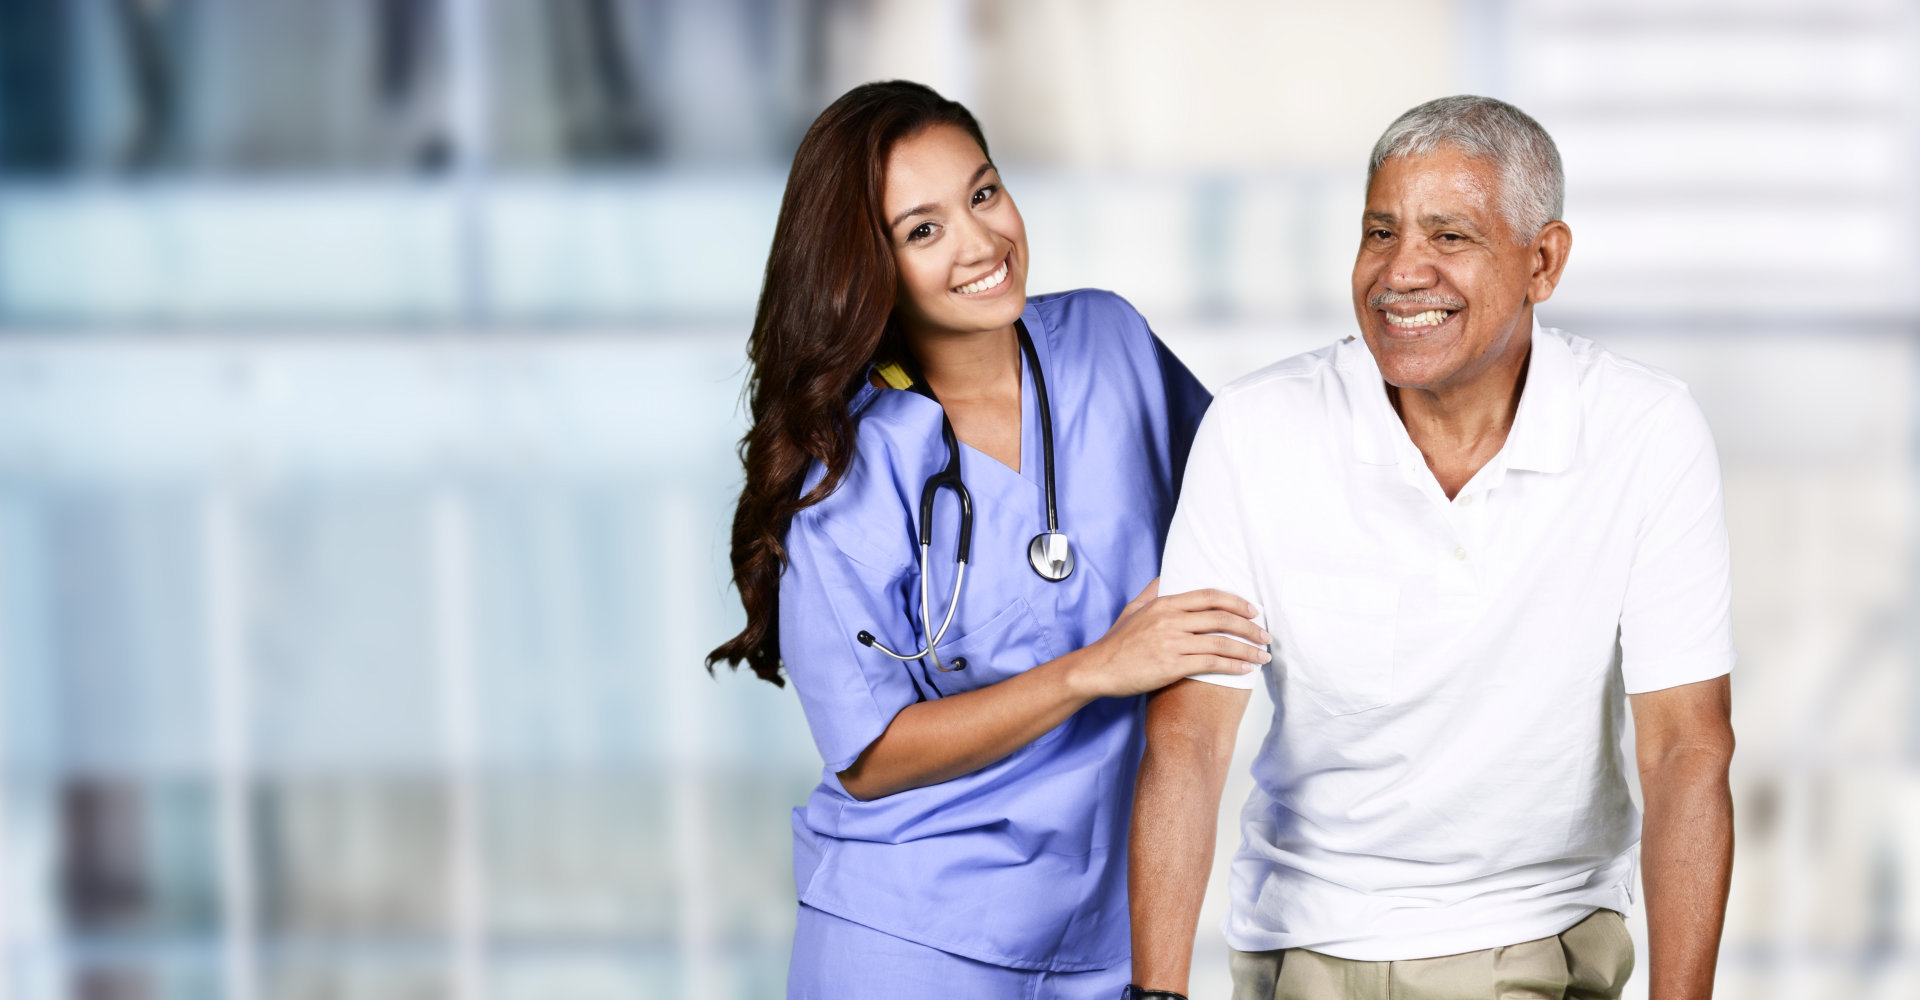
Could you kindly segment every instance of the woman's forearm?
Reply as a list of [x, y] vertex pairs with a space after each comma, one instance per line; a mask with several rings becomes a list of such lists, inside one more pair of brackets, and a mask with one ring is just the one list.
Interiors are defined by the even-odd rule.
[[1251, 619], [1258, 611], [1240, 597], [1215, 590], [1201, 590], [1166, 598], [1157, 597], [1157, 578], [1126, 606], [1107, 634], [1092, 644], [986, 687], [902, 708], [881, 735], [838, 777], [849, 794], [865, 801], [973, 773], [1005, 757], [1061, 724], [1080, 708], [1099, 697], [1122, 697], [1159, 690], [1189, 674], [1213, 672], [1248, 673], [1269, 659], [1264, 646], [1272, 637]]
[[839, 777], [844, 788], [857, 799], [869, 800], [946, 781], [988, 766], [1052, 730], [1093, 699], [1074, 684], [1075, 669], [1088, 651], [1081, 649], [980, 689], [913, 704], [900, 711], [882, 734]]

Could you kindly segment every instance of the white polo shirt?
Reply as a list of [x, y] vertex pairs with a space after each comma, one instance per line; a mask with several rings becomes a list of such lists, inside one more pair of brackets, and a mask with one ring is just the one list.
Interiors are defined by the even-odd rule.
[[1715, 678], [1731, 670], [1730, 575], [1717, 457], [1705, 420], [1680, 380], [1536, 323], [1523, 393], [1505, 447], [1449, 502], [1391, 406], [1373, 356], [1357, 338], [1283, 361], [1233, 383], [1217, 396], [1197, 434], [1162, 562], [1163, 595], [1214, 586], [1258, 603], [1276, 655], [1261, 675], [1203, 675], [1198, 680], [1245, 688], [1264, 675], [1276, 712], [1253, 769], [1255, 789], [1242, 814], [1243, 843], [1233, 863], [1226, 940], [1244, 952], [1299, 947], [1356, 960], [1398, 960], [1460, 953], [1556, 935], [1598, 908], [1628, 908], [1641, 821], [1630, 800], [1621, 743], [1625, 695]]

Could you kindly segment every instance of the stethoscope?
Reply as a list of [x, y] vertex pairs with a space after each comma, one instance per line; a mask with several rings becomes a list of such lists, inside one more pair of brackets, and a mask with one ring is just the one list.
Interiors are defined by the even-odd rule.
[[[877, 640], [870, 631], [859, 631], [857, 640], [899, 661], [914, 661], [932, 657], [935, 668], [942, 672], [966, 670], [965, 657], [955, 659], [952, 666], [945, 665], [937, 650], [953, 621], [969, 558], [973, 515], [971, 496], [961, 476], [959, 444], [951, 423], [942, 409], [942, 435], [949, 455], [945, 468], [926, 479], [920, 499], [918, 532], [920, 608], [923, 633], [931, 637], [925, 648], [913, 653], [898, 653]], [[1015, 320], [1016, 333], [1034, 382], [1041, 429], [1047, 528], [1030, 541], [1028, 548], [1029, 563], [1038, 576], [1051, 582], [1064, 581], [1072, 572], [1076, 561], [1070, 541], [1058, 527], [1050, 401], [1037, 352], [1023, 321]], [[941, 488], [953, 489], [960, 509], [954, 592], [937, 633], [932, 626], [928, 565], [935, 498]], [[939, 403], [923, 378], [914, 380], [911, 389]]]

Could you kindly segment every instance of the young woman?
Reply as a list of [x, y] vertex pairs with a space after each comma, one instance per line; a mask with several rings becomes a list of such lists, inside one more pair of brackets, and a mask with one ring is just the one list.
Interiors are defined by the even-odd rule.
[[734, 522], [731, 558], [748, 625], [708, 659], [747, 664], [766, 681], [793, 680], [825, 766], [821, 783], [793, 817], [799, 910], [789, 997], [1115, 997], [1127, 983], [1126, 831], [1141, 740], [1142, 695], [1198, 671], [1256, 669], [1267, 641], [1244, 599], [1214, 591], [1157, 599], [1153, 582], [1187, 447], [1209, 396], [1122, 298], [1095, 290], [1027, 298], [1028, 247], [1021, 217], [969, 112], [917, 83], [859, 86], [821, 113], [799, 146], [780, 211], [750, 346], [752, 428], [742, 444], [747, 477]]

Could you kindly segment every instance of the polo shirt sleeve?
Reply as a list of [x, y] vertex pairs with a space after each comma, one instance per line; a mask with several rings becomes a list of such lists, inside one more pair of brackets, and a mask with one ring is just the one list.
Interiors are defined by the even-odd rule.
[[1730, 618], [1731, 580], [1728, 542], [1717, 453], [1704, 416], [1690, 396], [1681, 393], [1652, 439], [1646, 465], [1648, 492], [1622, 607], [1620, 623], [1621, 665], [1626, 692], [1636, 694], [1710, 679], [1729, 673], [1735, 661]]
[[[1261, 605], [1255, 586], [1232, 451], [1231, 428], [1224, 400], [1206, 411], [1194, 438], [1180, 494], [1163, 554], [1159, 593], [1164, 596], [1202, 589], [1220, 589]], [[1190, 679], [1241, 689], [1252, 689], [1258, 681], [1259, 671], [1246, 674], [1195, 673]], [[1264, 609], [1255, 621], [1266, 628]]]
[[897, 712], [920, 699], [906, 665], [858, 642], [857, 635], [865, 629], [898, 652], [918, 649], [918, 634], [910, 625], [903, 573], [871, 567], [852, 557], [827, 529], [830, 518], [818, 505], [797, 512], [786, 535], [787, 565], [779, 583], [780, 648], [784, 666], [797, 691], [814, 741], [826, 765], [835, 772], [846, 769], [883, 733]]

